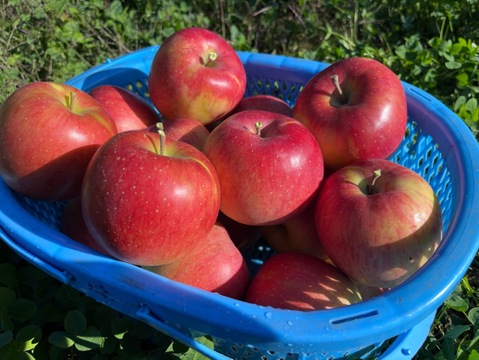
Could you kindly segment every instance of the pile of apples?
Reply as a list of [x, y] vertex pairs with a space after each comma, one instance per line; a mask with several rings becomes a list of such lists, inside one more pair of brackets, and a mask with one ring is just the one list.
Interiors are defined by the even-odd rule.
[[[7, 185], [20, 194], [44, 201], [66, 201], [61, 230], [70, 237], [105, 254], [201, 289], [262, 305], [289, 309], [312, 310], [342, 306], [366, 299], [405, 281], [431, 257], [442, 238], [442, 219], [438, 201], [431, 186], [417, 173], [386, 159], [397, 149], [406, 131], [407, 115], [406, 96], [399, 79], [390, 69], [375, 60], [358, 57], [341, 60], [318, 72], [302, 89], [293, 107], [278, 97], [261, 94], [245, 97], [247, 78], [245, 68], [233, 48], [218, 34], [202, 28], [186, 28], [175, 33], [164, 42], [154, 57], [148, 79], [148, 100], [125, 88], [104, 84], [86, 92], [67, 85], [51, 82], [30, 83], [14, 91], [0, 107], [0, 175]], [[275, 251], [254, 274], [249, 268], [243, 253], [261, 238]]]

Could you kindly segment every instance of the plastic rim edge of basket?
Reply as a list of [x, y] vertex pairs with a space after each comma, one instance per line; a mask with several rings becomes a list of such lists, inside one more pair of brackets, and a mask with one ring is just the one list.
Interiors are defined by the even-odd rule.
[[435, 311], [412, 328], [406, 332], [398, 336], [398, 337], [390, 346], [377, 360], [394, 360], [403, 359], [401, 360], [411, 359], [415, 356], [423, 344], [429, 333], [432, 324], [435, 318], [436, 313]]

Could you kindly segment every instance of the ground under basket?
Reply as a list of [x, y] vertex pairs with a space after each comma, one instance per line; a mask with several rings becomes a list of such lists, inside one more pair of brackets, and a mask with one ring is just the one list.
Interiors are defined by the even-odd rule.
[[[0, 236], [10, 247], [24, 258], [62, 282], [68, 284], [100, 302], [125, 314], [142, 321], [212, 358], [255, 359], [353, 359], [361, 358], [408, 359], [413, 357], [425, 340], [436, 311], [464, 276], [479, 247], [479, 190], [479, 149], [476, 140], [461, 120], [444, 105], [427, 93], [407, 83], [403, 83], [407, 95], [409, 120], [404, 140], [391, 159], [418, 172], [433, 186], [439, 198], [444, 220], [444, 240], [429, 262], [410, 279], [385, 294], [355, 305], [324, 311], [305, 312], [282, 310], [259, 306], [199, 290], [164, 278], [132, 265], [107, 257], [68, 238], [58, 231], [63, 204], [36, 201], [16, 194], [0, 180]], [[323, 63], [280, 56], [239, 52], [248, 76], [247, 95], [262, 93], [277, 95], [292, 105], [303, 85], [316, 73], [328, 65]], [[72, 85], [87, 91], [101, 83], [124, 86], [147, 97], [147, 78], [152, 60], [158, 48], [154, 46], [106, 62], [68, 81]], [[245, 254], [252, 268], [259, 266], [272, 253], [268, 247], [260, 245]], [[195, 341], [195, 337], [204, 334], [212, 336], [216, 345], [214, 351]]]

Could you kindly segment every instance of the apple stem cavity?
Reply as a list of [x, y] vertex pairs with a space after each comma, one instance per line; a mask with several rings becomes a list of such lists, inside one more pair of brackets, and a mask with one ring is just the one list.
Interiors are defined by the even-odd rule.
[[160, 155], [164, 155], [165, 144], [166, 134], [164, 130], [164, 126], [162, 122], [159, 122], [155, 124], [158, 131], [158, 133], [160, 137]]
[[339, 79], [338, 75], [332, 75], [331, 78], [332, 82], [334, 86], [338, 92], [340, 96], [344, 103], [345, 99], [342, 90], [339, 83]]
[[377, 193], [377, 191], [374, 187], [375, 184], [377, 180], [381, 175], [381, 171], [382, 170], [378, 169], [373, 172], [374, 175], [372, 180], [370, 184], [367, 185], [367, 189], [366, 190], [368, 195], [372, 195]]
[[258, 122], [255, 123], [256, 133], [259, 136], [261, 136], [262, 123], [258, 121]]

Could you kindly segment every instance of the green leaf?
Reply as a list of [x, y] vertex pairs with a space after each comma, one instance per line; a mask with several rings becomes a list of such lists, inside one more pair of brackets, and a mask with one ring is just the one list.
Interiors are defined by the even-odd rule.
[[77, 336], [85, 331], [87, 326], [87, 320], [85, 316], [81, 311], [77, 310], [72, 310], [68, 312], [64, 321], [65, 330], [72, 335]]
[[166, 351], [168, 352], [177, 353], [185, 353], [188, 351], [189, 347], [180, 342], [176, 341], [172, 341]]
[[445, 302], [445, 305], [457, 311], [462, 312], [466, 311], [468, 308], [468, 302], [458, 295], [453, 293]]
[[82, 334], [77, 336], [75, 340], [75, 348], [80, 351], [89, 351], [101, 347], [103, 344], [105, 339], [101, 335], [101, 333], [97, 327], [91, 326], [86, 329]]
[[[179, 359], [190, 360], [208, 360], [209, 358], [205, 356], [193, 349], [188, 347], [185, 345], [175, 341], [168, 347], [167, 352], [174, 353]], [[213, 349], [214, 345], [212, 339], [207, 336], [202, 336], [194, 339], [198, 342], [209, 347], [209, 348]]]
[[471, 323], [472, 324], [476, 326], [479, 326], [479, 307], [473, 307], [475, 308], [471, 308], [467, 314], [467, 317], [468, 319]]
[[459, 96], [456, 100], [453, 108], [456, 113], [466, 102], [466, 97], [464, 96]]
[[0, 309], [0, 332], [1, 330], [6, 331], [13, 331], [14, 327], [14, 325], [12, 319], [8, 313], [9, 312], [5, 309]]
[[471, 98], [466, 102], [465, 109], [471, 112], [478, 107], [478, 102], [476, 98]]
[[195, 340], [201, 344], [202, 344], [212, 349], [214, 348], [214, 343], [210, 336], [202, 336], [200, 337], [195, 338]]
[[12, 289], [15, 287], [16, 279], [16, 270], [14, 265], [9, 263], [4, 263], [0, 264], [0, 283], [3, 284]]
[[479, 354], [476, 350], [472, 350], [469, 355], [467, 359], [470, 360], [479, 360]]
[[17, 348], [22, 351], [28, 351], [34, 349], [39, 343], [41, 339], [42, 335], [42, 331], [40, 327], [35, 325], [29, 325], [20, 329], [16, 334], [15, 339], [17, 344]]
[[454, 343], [453, 339], [449, 338], [444, 338], [444, 339], [441, 343], [441, 351], [445, 358], [446, 359], [453, 359], [454, 357], [455, 350]]
[[13, 335], [12, 331], [6, 331], [0, 333], [0, 348], [1, 348], [13, 341]]
[[462, 67], [462, 63], [461, 63], [457, 61], [451, 60], [446, 62], [445, 65], [446, 68], [451, 70], [458, 69]]
[[468, 85], [469, 83], [469, 77], [467, 72], [462, 72], [457, 75], [456, 76], [457, 84], [459, 87], [463, 87]]
[[114, 336], [118, 339], [122, 339], [125, 334], [129, 331], [131, 326], [131, 322], [129, 319], [125, 318], [116, 318], [112, 320], [111, 325], [111, 330]]
[[32, 318], [36, 313], [37, 309], [37, 305], [32, 300], [24, 298], [16, 299], [16, 300], [12, 302], [8, 309], [10, 315], [14, 320], [21, 321], [26, 321]]
[[445, 338], [454, 339], [461, 337], [459, 336], [465, 332], [470, 330], [470, 326], [468, 325], [456, 325], [448, 329], [444, 335]]
[[73, 339], [67, 332], [61, 331], [55, 331], [50, 334], [48, 338], [49, 343], [50, 343], [55, 346], [62, 349], [66, 349], [69, 348], [74, 345], [75, 341]]
[[453, 55], [458, 55], [464, 46], [463, 44], [459, 43], [455, 43], [451, 46], [450, 51], [450, 53]]
[[10, 304], [15, 300], [16, 296], [15, 292], [12, 290], [8, 288], [4, 287], [0, 287], [0, 310], [3, 309], [7, 309]]

